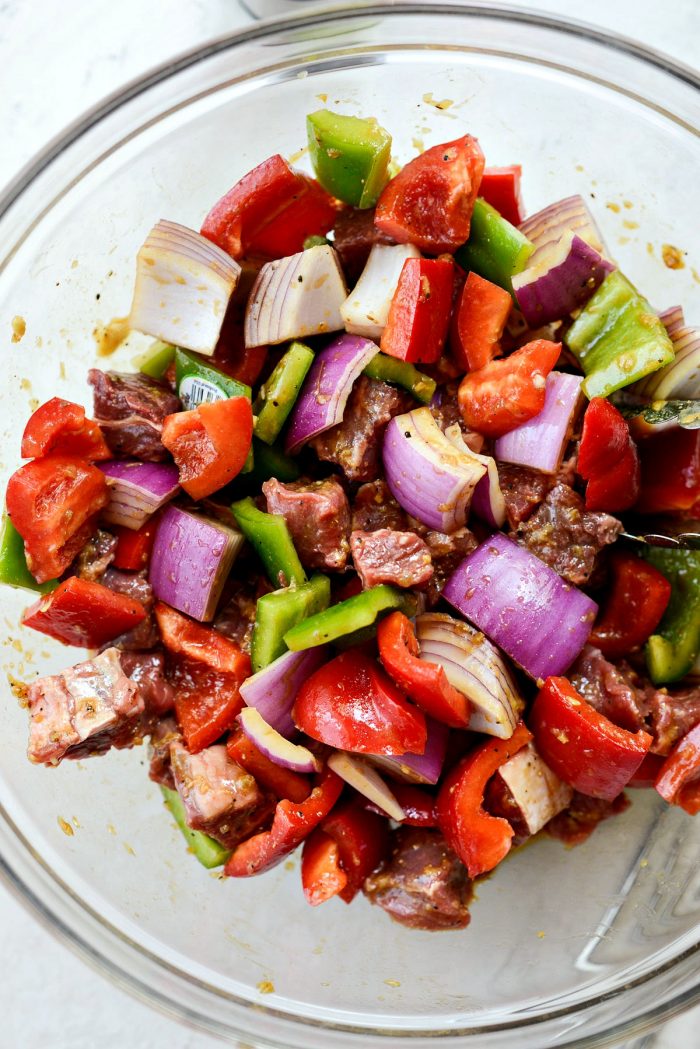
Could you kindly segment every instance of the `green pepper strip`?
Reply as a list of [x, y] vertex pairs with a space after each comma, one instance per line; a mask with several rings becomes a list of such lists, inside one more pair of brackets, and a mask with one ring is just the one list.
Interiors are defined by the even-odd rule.
[[156, 379], [161, 379], [174, 359], [176, 350], [175, 346], [158, 340], [154, 342], [147, 351], [133, 360], [132, 364], [142, 373]]
[[190, 850], [205, 868], [212, 869], [221, 866], [226, 863], [230, 856], [232, 851], [213, 838], [200, 831], [194, 830], [187, 825], [185, 808], [178, 792], [161, 785], [161, 789], [166, 805], [188, 843]]
[[650, 637], [646, 645], [646, 660], [651, 679], [656, 685], [666, 684], [682, 678], [692, 667], [700, 651], [700, 552], [674, 549], [653, 548], [648, 547], [643, 556], [666, 577], [673, 587], [670, 602], [655, 634]]
[[231, 508], [240, 529], [256, 551], [263, 563], [270, 580], [276, 587], [294, 584], [299, 586], [307, 582], [307, 578], [297, 554], [284, 517], [280, 515], [269, 514], [257, 509], [252, 499], [248, 497], [232, 504]]
[[251, 660], [254, 673], [261, 670], [288, 650], [283, 636], [301, 621], [326, 609], [330, 602], [330, 580], [326, 577], [317, 573], [303, 586], [280, 589], [264, 595], [258, 599], [251, 643]]
[[317, 234], [313, 234], [307, 237], [306, 237], [303, 243], [303, 249], [306, 250], [318, 246], [325, 246], [331, 242], [324, 236]]
[[432, 378], [416, 369], [412, 364], [389, 356], [380, 352], [365, 367], [363, 373], [370, 378], [394, 384], [404, 388], [420, 402], [426, 405], [430, 404], [436, 389], [436, 383]]
[[534, 245], [514, 226], [501, 216], [498, 211], [481, 198], [476, 199], [472, 215], [469, 240], [455, 253], [455, 259], [466, 271], [472, 271], [509, 291], [513, 295], [512, 277], [522, 271], [534, 249]]
[[323, 187], [339, 200], [359, 208], [368, 208], [374, 206], [387, 180], [387, 171], [391, 149], [392, 136], [374, 121], [335, 113], [328, 110], [319, 110], [307, 116], [307, 131], [310, 156], [315, 175]]
[[348, 635], [352, 635], [354, 644], [372, 635], [366, 629], [375, 627], [377, 619], [383, 612], [397, 609], [404, 610], [410, 605], [409, 615], [416, 613], [409, 596], [388, 585], [379, 585], [354, 596], [302, 621], [284, 635], [284, 640], [290, 650], [299, 651], [342, 639], [350, 643]]
[[308, 347], [299, 342], [293, 342], [260, 390], [253, 407], [255, 422], [254, 432], [257, 438], [269, 445], [273, 443], [279, 434], [298, 396], [305, 378], [314, 360], [314, 354]]
[[17, 531], [8, 516], [4, 513], [0, 530], [0, 582], [13, 587], [29, 590], [43, 594], [51, 593], [59, 584], [59, 580], [51, 580], [41, 584], [36, 581], [27, 566], [23, 539]]
[[589, 398], [597, 396], [606, 397], [613, 392], [651, 373], [675, 359], [673, 345], [662, 323], [647, 301], [618, 270], [609, 274], [593, 295], [565, 336], [565, 342], [577, 358], [586, 376], [582, 388]]
[[259, 488], [263, 482], [273, 477], [282, 482], [287, 483], [297, 480], [301, 474], [295, 459], [287, 455], [278, 446], [269, 446], [254, 436], [253, 443], [254, 467], [248, 479]]

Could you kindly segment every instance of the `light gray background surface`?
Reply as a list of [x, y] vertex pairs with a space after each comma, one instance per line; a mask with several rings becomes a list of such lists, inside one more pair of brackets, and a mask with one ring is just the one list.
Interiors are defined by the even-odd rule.
[[[12, 0], [0, 1], [0, 186], [10, 179], [31, 156], [80, 113], [130, 79], [183, 50], [249, 22], [249, 15], [233, 0]], [[179, 1026], [111, 986], [58, 943], [0, 885], [0, 1049], [196, 1049], [211, 1049], [220, 1043]], [[689, 64], [700, 66], [699, 0], [587, 0], [586, 5], [574, 0], [509, 0], [512, 6], [534, 7], [572, 18], [579, 18], [638, 39]], [[697, 1049], [700, 1045], [700, 1008], [668, 1024], [654, 1041], [654, 1049]]]

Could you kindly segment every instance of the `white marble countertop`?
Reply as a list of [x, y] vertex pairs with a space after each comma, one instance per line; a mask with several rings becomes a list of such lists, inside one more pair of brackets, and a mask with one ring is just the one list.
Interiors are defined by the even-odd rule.
[[[0, 91], [0, 126], [3, 130], [3, 147], [0, 151], [0, 186], [10, 179], [30, 157], [77, 115], [125, 82], [176, 53], [248, 22], [250, 18], [235, 0], [95, 0], [31, 0], [4, 0], [0, 5], [0, 66], [4, 90]], [[0, 886], [0, 939], [3, 953], [0, 984], [1, 1046], [5, 1049], [125, 1049], [207, 1049], [221, 1043], [183, 1028], [112, 987], [57, 942]], [[685, 62], [699, 64], [698, 50], [688, 50], [691, 40], [697, 45], [697, 0], [590, 0], [583, 6], [576, 0], [510, 0], [511, 6], [530, 6], [594, 23], [638, 39]], [[700, 1008], [670, 1023], [653, 1041], [654, 1049], [696, 1049], [700, 1041]]]

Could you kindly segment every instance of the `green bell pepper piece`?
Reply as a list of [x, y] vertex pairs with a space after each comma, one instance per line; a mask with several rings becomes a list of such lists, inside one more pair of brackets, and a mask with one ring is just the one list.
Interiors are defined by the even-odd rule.
[[185, 809], [181, 798], [178, 792], [167, 787], [160, 785], [166, 806], [170, 812], [188, 843], [190, 850], [205, 868], [212, 869], [224, 865], [231, 855], [232, 851], [213, 838], [200, 831], [194, 830], [187, 825]]
[[259, 489], [263, 482], [273, 477], [282, 482], [287, 483], [297, 480], [300, 475], [300, 470], [295, 459], [287, 455], [277, 446], [270, 446], [254, 437], [253, 442], [254, 468], [247, 478]]
[[152, 378], [161, 380], [175, 357], [176, 347], [156, 339], [148, 350], [134, 359], [132, 363], [140, 372]]
[[[375, 625], [378, 617], [384, 612], [398, 609], [405, 610], [410, 601], [407, 595], [395, 588], [387, 585], [379, 585], [364, 591], [300, 622], [284, 635], [284, 640], [290, 650], [299, 651], [325, 644], [352, 635], [363, 639], [371, 635], [357, 633]], [[412, 611], [408, 614], [414, 614], [415, 610], [411, 602]]]
[[279, 434], [298, 396], [305, 378], [314, 360], [313, 351], [300, 342], [292, 342], [291, 346], [281, 359], [265, 383], [261, 387], [253, 407], [255, 419], [254, 433], [258, 439], [269, 445], [273, 443]]
[[700, 651], [700, 551], [647, 547], [643, 556], [666, 577], [673, 587], [670, 601], [655, 634], [648, 639], [645, 650], [647, 665], [651, 679], [657, 685], [667, 684], [683, 677], [692, 667]]
[[512, 277], [524, 270], [535, 246], [514, 226], [501, 216], [497, 210], [481, 198], [476, 199], [472, 215], [469, 240], [455, 253], [455, 259], [466, 271], [472, 271], [507, 290], [513, 295]]
[[307, 237], [306, 237], [303, 243], [303, 249], [306, 250], [318, 246], [324, 246], [330, 243], [326, 237], [318, 234], [313, 234]]
[[254, 548], [264, 565], [269, 578], [274, 586], [295, 584], [300, 586], [308, 581], [297, 554], [285, 520], [283, 516], [262, 512], [257, 507], [250, 496], [232, 504], [231, 508], [239, 528]]
[[315, 175], [322, 186], [337, 199], [360, 209], [374, 206], [387, 180], [387, 170], [391, 149], [392, 136], [374, 121], [335, 113], [328, 110], [319, 110], [307, 116], [307, 130], [310, 156]]
[[255, 621], [251, 641], [251, 661], [254, 672], [261, 670], [287, 651], [284, 636], [290, 629], [308, 617], [325, 610], [330, 602], [330, 580], [325, 576], [316, 574], [305, 585], [277, 590], [262, 596], [257, 600]]
[[36, 581], [27, 566], [23, 539], [17, 531], [10, 519], [5, 512], [0, 529], [0, 582], [13, 587], [29, 590], [43, 594], [51, 593], [59, 584], [59, 579], [51, 580], [41, 584]]
[[590, 398], [597, 396], [607, 397], [613, 392], [638, 380], [675, 359], [673, 345], [662, 323], [647, 301], [623, 274], [616, 270], [609, 274], [589, 300], [563, 339], [577, 358], [586, 376], [582, 386], [584, 392]]
[[379, 352], [364, 368], [363, 373], [370, 378], [394, 384], [404, 388], [420, 402], [426, 405], [430, 404], [436, 389], [436, 383], [432, 378], [416, 369], [412, 364]]

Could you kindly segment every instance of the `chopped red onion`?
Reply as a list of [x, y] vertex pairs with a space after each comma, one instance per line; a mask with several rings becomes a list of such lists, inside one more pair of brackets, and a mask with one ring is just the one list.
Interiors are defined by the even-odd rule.
[[355, 755], [339, 751], [330, 756], [328, 760], [328, 767], [342, 779], [365, 797], [371, 801], [390, 817], [399, 823], [404, 820], [405, 814], [394, 795], [378, 773], [367, 761]]
[[598, 608], [590, 598], [568, 583], [534, 555], [500, 533], [495, 533], [465, 559], [449, 579], [441, 596], [474, 624], [536, 681], [565, 673], [580, 652], [589, 636]]
[[342, 334], [316, 356], [292, 411], [286, 439], [286, 451], [293, 454], [310, 439], [341, 422], [347, 401], [355, 381], [369, 362], [377, 354], [377, 347], [375, 343], [356, 335]]
[[386, 325], [391, 304], [404, 263], [409, 258], [421, 258], [420, 253], [416, 247], [410, 244], [389, 245], [376, 243], [372, 248], [364, 269], [355, 287], [341, 306], [341, 313], [347, 332], [379, 340]]
[[524, 705], [510, 671], [498, 649], [479, 631], [467, 624], [442, 613], [426, 613], [416, 617], [416, 635], [419, 641], [421, 658], [443, 667], [449, 682], [469, 699], [471, 706], [469, 729], [508, 740], [514, 732]]
[[294, 339], [336, 331], [345, 327], [339, 309], [347, 295], [347, 289], [337, 256], [333, 248], [328, 244], [316, 246], [291, 256], [269, 262], [261, 268], [251, 292], [246, 309], [244, 333], [246, 346], [273, 345]]
[[156, 598], [202, 622], [212, 620], [227, 577], [244, 540], [241, 534], [223, 523], [170, 504], [165, 508], [159, 520], [150, 564], [150, 581]]
[[700, 329], [678, 324], [678, 313], [683, 321], [681, 309], [676, 307], [667, 330], [675, 352], [674, 360], [634, 385], [634, 393], [649, 400], [665, 400], [684, 399], [695, 400], [700, 398]]
[[528, 260], [528, 267], [534, 267], [566, 233], [574, 233], [601, 254], [605, 254], [605, 249], [601, 234], [592, 215], [581, 195], [574, 195], [552, 204], [525, 219], [518, 228], [535, 246], [535, 250]]
[[[506, 518], [506, 504], [501, 490], [496, 460], [490, 456], [483, 455], [473, 449], [458, 424], [454, 423], [445, 429], [445, 434], [451, 442], [461, 449], [466, 446], [467, 450], [486, 467], [486, 473], [478, 482], [473, 493], [471, 505], [472, 512], [492, 527], [497, 529], [502, 526]], [[477, 434], [471, 434], [472, 437], [481, 437]]]
[[406, 753], [399, 756], [388, 757], [381, 755], [367, 756], [371, 763], [378, 766], [397, 779], [413, 783], [433, 785], [437, 783], [441, 774], [446, 754], [449, 730], [446, 725], [426, 716], [427, 738], [424, 754]]
[[670, 338], [680, 329], [686, 326], [684, 316], [683, 308], [680, 306], [673, 306], [664, 311], [659, 314], [659, 318], [664, 325]]
[[539, 414], [496, 440], [494, 452], [497, 460], [538, 470], [547, 474], [554, 474], [559, 467], [582, 399], [581, 387], [584, 377], [552, 371], [547, 378], [544, 407]]
[[452, 533], [466, 524], [472, 495], [477, 483], [486, 473], [486, 464], [461, 441], [459, 445], [444, 434], [428, 408], [424, 407], [391, 419], [385, 432], [382, 451], [387, 483], [394, 497], [405, 510], [428, 527], [447, 534]]
[[179, 490], [178, 479], [179, 471], [175, 465], [164, 463], [143, 463], [139, 461], [122, 461], [114, 460], [102, 464], [101, 468], [106, 477], [110, 491], [110, 500], [102, 515], [106, 522], [136, 530], [163, 505], [175, 497]]
[[512, 278], [513, 290], [522, 313], [529, 326], [534, 328], [566, 317], [574, 311], [584, 305], [609, 272], [615, 268], [613, 264], [604, 258], [599, 251], [574, 232], [567, 232], [556, 242], [548, 245], [539, 252], [532, 257], [526, 269]]
[[284, 653], [270, 664], [244, 681], [240, 687], [240, 694], [247, 706], [257, 709], [266, 722], [279, 733], [287, 737], [295, 736], [297, 730], [292, 719], [291, 712], [299, 687], [326, 661], [327, 653], [325, 646], [321, 646], [301, 651]]
[[263, 754], [276, 764], [299, 773], [312, 773], [320, 771], [320, 763], [309, 749], [302, 745], [293, 743], [269, 725], [254, 707], [246, 707], [240, 713], [237, 719], [244, 734]]

